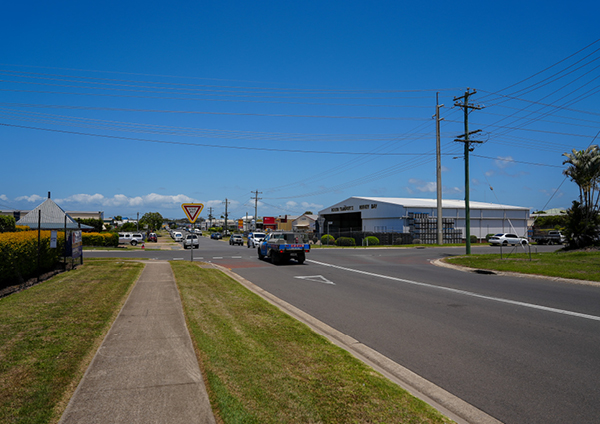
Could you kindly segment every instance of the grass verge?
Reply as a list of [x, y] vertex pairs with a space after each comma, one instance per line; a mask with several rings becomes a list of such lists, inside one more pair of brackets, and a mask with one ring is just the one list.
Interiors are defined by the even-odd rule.
[[448, 258], [444, 260], [452, 264], [465, 266], [473, 268], [541, 275], [591, 281], [600, 281], [600, 251], [558, 251], [557, 252], [532, 254], [530, 262], [528, 254], [513, 254], [501, 260], [499, 254], [474, 255]]
[[0, 423], [51, 423], [58, 422], [71, 396], [133, 285], [144, 265], [129, 261], [86, 261], [85, 265], [67, 273], [61, 274], [43, 283], [0, 300]]
[[182, 298], [187, 322], [207, 384], [210, 398], [218, 420], [225, 423], [446, 423], [452, 422], [425, 403], [415, 398], [358, 360], [264, 300], [218, 270], [201, 268], [187, 262], [171, 262]]

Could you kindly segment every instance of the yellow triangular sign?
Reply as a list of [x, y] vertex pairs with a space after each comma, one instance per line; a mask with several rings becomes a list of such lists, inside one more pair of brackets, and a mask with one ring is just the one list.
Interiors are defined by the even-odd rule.
[[185, 203], [181, 205], [189, 221], [193, 224], [199, 216], [202, 210], [204, 205], [200, 203]]

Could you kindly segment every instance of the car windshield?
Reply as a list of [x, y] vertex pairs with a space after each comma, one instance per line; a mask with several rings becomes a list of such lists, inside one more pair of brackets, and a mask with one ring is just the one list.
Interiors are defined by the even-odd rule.
[[265, 235], [263, 234], [256, 234], [255, 233], [254, 238], [259, 239], [264, 239], [265, 237]]
[[505, 235], [503, 234], [498, 234], [494, 235], [494, 237], [501, 237]]

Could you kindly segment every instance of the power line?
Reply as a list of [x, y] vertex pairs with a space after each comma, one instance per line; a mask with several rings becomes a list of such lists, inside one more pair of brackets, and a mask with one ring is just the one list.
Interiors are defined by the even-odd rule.
[[312, 150], [290, 149], [282, 149], [241, 146], [219, 145], [160, 140], [108, 135], [61, 130], [17, 125], [4, 123], [0, 123], [0, 126], [28, 129], [68, 134], [114, 139], [155, 143], [162, 144], [183, 145], [188, 146], [232, 149], [245, 150], [275, 152], [294, 153], [317, 154], [345, 155], [384, 156], [418, 156], [427, 155], [424, 153], [393, 153], [388, 152], [384, 153], [355, 152], [343, 151], [324, 151]]

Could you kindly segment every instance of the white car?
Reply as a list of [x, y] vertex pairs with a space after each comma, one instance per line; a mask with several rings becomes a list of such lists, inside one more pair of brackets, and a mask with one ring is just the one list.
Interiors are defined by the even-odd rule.
[[247, 244], [248, 248], [253, 248], [259, 246], [261, 242], [265, 239], [266, 235], [265, 233], [255, 232], [256, 233], [251, 233], [248, 235]]
[[505, 246], [509, 244], [512, 245], [527, 245], [528, 243], [527, 239], [518, 236], [514, 234], [506, 233], [501, 233], [490, 237], [489, 241], [490, 245], [501, 245]]
[[139, 243], [143, 243], [144, 241], [144, 237], [142, 234], [136, 233], [119, 233], [119, 244], [132, 244], [130, 245], [135, 246]]
[[181, 232], [174, 232], [173, 235], [173, 239], [178, 242], [183, 240], [183, 236]]
[[184, 249], [191, 248], [199, 248], [199, 243], [198, 236], [195, 234], [188, 234], [185, 239], [183, 243], [183, 245]]

